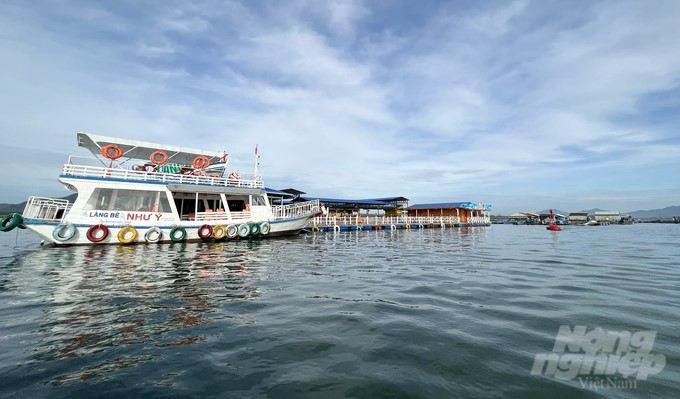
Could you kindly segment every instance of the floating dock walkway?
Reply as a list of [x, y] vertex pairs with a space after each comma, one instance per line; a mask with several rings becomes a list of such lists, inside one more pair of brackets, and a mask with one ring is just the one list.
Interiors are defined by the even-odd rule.
[[490, 226], [491, 222], [489, 217], [472, 217], [462, 221], [459, 217], [412, 217], [408, 216], [392, 217], [377, 216], [359, 217], [320, 216], [313, 219], [308, 230], [313, 232], [334, 231], [379, 230], [415, 229], [436, 228], [469, 227], [477, 227]]

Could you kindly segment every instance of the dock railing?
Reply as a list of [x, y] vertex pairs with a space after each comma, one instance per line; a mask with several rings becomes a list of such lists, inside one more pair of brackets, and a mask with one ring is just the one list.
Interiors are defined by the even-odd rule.
[[31, 196], [28, 200], [22, 215], [25, 219], [36, 219], [51, 222], [62, 222], [72, 205], [68, 200]]
[[304, 216], [313, 213], [321, 211], [320, 202], [321, 201], [315, 200], [303, 202], [285, 205], [276, 205], [272, 206], [273, 216], [274, 214], [275, 219], [285, 219]]
[[[379, 226], [404, 225], [408, 224], [413, 225], [452, 225], [461, 224], [460, 218], [453, 216], [424, 216], [426, 217], [404, 216], [393, 217], [381, 216], [318, 216], [313, 219], [312, 226]], [[477, 225], [485, 225], [490, 224], [490, 219], [487, 217], [472, 217], [463, 223]]]
[[219, 176], [172, 173], [150, 172], [139, 170], [126, 169], [118, 165], [109, 168], [104, 166], [91, 166], [73, 162], [84, 157], [71, 156], [68, 163], [64, 165], [62, 172], [62, 176], [69, 176], [118, 179], [124, 180], [137, 181], [159, 182], [177, 184], [194, 184], [218, 186], [254, 188], [264, 188], [264, 182], [257, 179], [230, 179]]

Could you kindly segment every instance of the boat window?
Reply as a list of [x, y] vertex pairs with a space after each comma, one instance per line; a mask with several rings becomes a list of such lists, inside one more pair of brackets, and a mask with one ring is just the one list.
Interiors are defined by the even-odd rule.
[[97, 188], [90, 197], [85, 206], [85, 210], [109, 210], [109, 203], [110, 203], [114, 193], [116, 190], [113, 189]]
[[253, 196], [252, 198], [252, 202], [253, 206], [266, 206], [267, 204], [265, 198], [262, 196]]
[[112, 189], [98, 188], [94, 190], [87, 204], [88, 209], [127, 211], [158, 212], [172, 212], [165, 192], [140, 190]]
[[227, 203], [228, 207], [231, 212], [240, 212], [244, 210], [246, 205], [245, 201], [243, 200], [228, 200]]

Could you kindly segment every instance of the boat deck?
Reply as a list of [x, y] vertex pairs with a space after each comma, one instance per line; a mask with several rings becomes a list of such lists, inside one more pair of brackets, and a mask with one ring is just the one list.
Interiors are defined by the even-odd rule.
[[255, 188], [264, 188], [264, 184], [262, 180], [237, 179], [233, 179], [222, 177], [218, 175], [198, 172], [197, 174], [166, 173], [162, 172], [149, 172], [141, 170], [124, 169], [116, 167], [89, 166], [70, 163], [64, 165], [61, 176], [66, 177], [121, 180], [126, 181], [177, 184], [183, 184], [204, 185], [224, 187]]

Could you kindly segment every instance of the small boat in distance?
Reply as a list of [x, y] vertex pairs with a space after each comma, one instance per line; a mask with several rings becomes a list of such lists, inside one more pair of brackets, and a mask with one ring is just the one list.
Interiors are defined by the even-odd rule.
[[95, 157], [70, 156], [58, 180], [67, 188], [78, 194], [73, 203], [63, 199], [30, 197], [22, 215], [11, 214], [2, 219], [0, 231], [9, 231], [16, 227], [25, 228], [35, 232], [46, 241], [59, 245], [88, 244], [119, 244], [173, 242], [278, 236], [296, 234], [306, 227], [310, 219], [322, 213], [319, 200], [277, 205], [271, 203], [259, 172], [259, 153], [255, 149], [255, 170], [252, 177], [244, 178], [237, 171], [226, 174], [227, 154], [223, 152], [197, 150], [101, 136], [84, 133], [77, 133], [78, 145], [89, 150]]
[[547, 225], [547, 230], [554, 231], [561, 231], [561, 227], [556, 224], [554, 216], [552, 209], [550, 211], [550, 223], [548, 227]]

